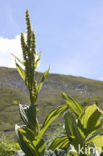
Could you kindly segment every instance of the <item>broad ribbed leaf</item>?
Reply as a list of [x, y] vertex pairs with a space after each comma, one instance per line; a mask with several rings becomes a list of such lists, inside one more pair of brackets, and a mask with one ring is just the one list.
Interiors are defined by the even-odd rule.
[[41, 89], [47, 76], [48, 76], [49, 70], [49, 69], [45, 71], [43, 75], [39, 85], [38, 86], [38, 91], [39, 93]]
[[18, 138], [19, 140], [20, 145], [25, 154], [30, 154], [27, 156], [31, 155], [32, 156], [32, 155], [39, 156], [44, 156], [44, 152], [45, 148], [44, 140], [40, 138], [37, 137], [31, 129], [26, 126], [21, 127], [23, 128], [18, 128], [16, 131], [16, 133], [19, 133], [16, 135], [20, 137]]
[[36, 152], [38, 156], [44, 156], [45, 144], [44, 140], [42, 138], [38, 137], [37, 133], [36, 133], [29, 128], [25, 127], [23, 128], [25, 129], [19, 129], [20, 133], [21, 131], [24, 137], [24, 139], [27, 143], [29, 140], [29, 145], [30, 143], [33, 149], [33, 153], [35, 151]]
[[59, 137], [55, 139], [52, 143], [49, 148], [50, 149], [53, 151], [55, 151], [57, 147], [58, 148], [63, 149], [63, 148], [67, 148], [69, 145], [69, 141], [67, 136], [61, 136], [63, 137]]
[[100, 126], [101, 122], [101, 114], [102, 116], [101, 111], [100, 112], [98, 108], [95, 103], [94, 105], [88, 106], [80, 117], [79, 120], [79, 122], [84, 130], [84, 132], [86, 135], [90, 135], [88, 134], [95, 130], [99, 128], [97, 127]]
[[23, 104], [19, 104], [19, 110], [20, 116], [23, 121], [27, 126], [29, 122], [26, 114], [25, 111], [27, 108], [28, 107], [30, 106], [25, 106], [25, 108], [21, 105]]
[[49, 114], [45, 120], [42, 127], [40, 132], [40, 136], [44, 136], [43, 135], [47, 129], [55, 119], [56, 119], [69, 108], [68, 107], [67, 105], [62, 105], [64, 106], [61, 106], [57, 108], [50, 113]]
[[36, 132], [39, 133], [39, 127], [36, 117], [36, 105], [31, 105], [28, 107], [27, 108], [25, 111], [29, 122], [28, 125], [30, 128], [35, 129]]
[[101, 147], [103, 150], [103, 135], [99, 135], [101, 136], [97, 136], [90, 140], [88, 143], [92, 143], [97, 147]]
[[45, 147], [45, 143], [43, 139], [38, 137], [37, 136], [37, 140], [35, 140], [34, 139], [33, 144], [38, 152], [39, 153], [38, 156], [44, 156]]
[[101, 129], [99, 129], [94, 131], [88, 135], [86, 139], [86, 143], [90, 143], [92, 139], [96, 138], [95, 137], [103, 135], [103, 128]]
[[[24, 127], [25, 126], [19, 127], [17, 124], [15, 127], [15, 130], [19, 144], [24, 153], [29, 156], [29, 155], [33, 155], [35, 151], [35, 156], [38, 156], [36, 152], [36, 151], [35, 147], [33, 150], [32, 144], [31, 146], [30, 140], [25, 140], [24, 136], [23, 136], [22, 132], [19, 131], [20, 129], [22, 130], [24, 129], [22, 129]], [[26, 132], [24, 131], [25, 133], [26, 135]], [[33, 153], [33, 151], [34, 151], [34, 152]]]
[[36, 105], [32, 105], [23, 107], [22, 104], [19, 104], [19, 110], [21, 118], [25, 124], [33, 130], [35, 130], [35, 132], [39, 133], [39, 127], [36, 117]]
[[66, 102], [69, 106], [74, 112], [78, 117], [83, 111], [83, 109], [81, 105], [75, 100], [70, 97], [65, 93], [63, 91], [62, 95]]
[[25, 72], [19, 64], [15, 61], [17, 71], [18, 71], [22, 79], [25, 81]]
[[65, 120], [65, 127], [67, 135], [71, 143], [77, 148], [78, 144], [82, 145], [84, 142], [84, 138], [80, 132], [79, 130], [75, 119], [70, 111], [69, 111], [65, 114], [64, 118]]

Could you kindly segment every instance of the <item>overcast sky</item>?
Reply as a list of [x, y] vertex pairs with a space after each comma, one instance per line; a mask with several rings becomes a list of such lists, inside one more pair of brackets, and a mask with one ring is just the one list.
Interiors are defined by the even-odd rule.
[[21, 32], [26, 32], [25, 19], [25, 10], [29, 9], [32, 25], [33, 30], [35, 30], [37, 41], [37, 51], [42, 50], [42, 57], [40, 65], [38, 71], [44, 72], [50, 65], [50, 73], [58, 73], [70, 75], [81, 76], [94, 79], [103, 80], [103, 0], [0, 0], [0, 66], [15, 67], [14, 59], [10, 54], [11, 52], [18, 56], [21, 56], [20, 40], [19, 36]]

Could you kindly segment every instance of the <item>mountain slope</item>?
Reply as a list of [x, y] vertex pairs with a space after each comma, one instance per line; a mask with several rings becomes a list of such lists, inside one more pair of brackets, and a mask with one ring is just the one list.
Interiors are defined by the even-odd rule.
[[[75, 98], [83, 105], [87, 105], [96, 102], [102, 109], [103, 107], [103, 82], [84, 78], [80, 77], [69, 76], [56, 74], [49, 74], [41, 91], [37, 101], [40, 110], [39, 117], [40, 121], [43, 121], [47, 114], [58, 105], [60, 105], [64, 103], [64, 101], [61, 96], [61, 92], [65, 92], [69, 95]], [[29, 100], [28, 93], [26, 89], [24, 81], [22, 80], [16, 70], [16, 69], [7, 68], [1, 67], [0, 70], [0, 133], [4, 132], [5, 133], [10, 133], [14, 131], [14, 124], [20, 122], [19, 114], [18, 111], [18, 107], [17, 105], [13, 103], [13, 101], [17, 101], [24, 104], [29, 104]], [[42, 73], [36, 73], [36, 78], [39, 83], [40, 78], [42, 75]]]

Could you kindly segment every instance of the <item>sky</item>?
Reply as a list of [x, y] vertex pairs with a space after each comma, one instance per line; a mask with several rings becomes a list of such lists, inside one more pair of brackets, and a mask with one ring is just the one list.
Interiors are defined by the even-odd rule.
[[17, 56], [21, 57], [20, 34], [21, 32], [26, 33], [25, 16], [25, 10], [29, 8], [30, 18], [31, 16], [32, 29], [35, 30], [37, 46], [37, 51], [42, 50], [42, 56], [40, 64], [37, 70], [43, 73], [50, 65], [50, 73], [56, 73], [69, 75], [80, 76], [93, 79], [99, 80], [103, 80], [103, 0], [16, 0], [0, 0], [0, 66], [15, 67], [14, 59], [11, 55], [11, 52]]

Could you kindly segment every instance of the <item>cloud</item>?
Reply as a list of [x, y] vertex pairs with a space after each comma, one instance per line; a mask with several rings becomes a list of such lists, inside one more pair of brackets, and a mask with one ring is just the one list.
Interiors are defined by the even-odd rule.
[[13, 67], [15, 67], [15, 64], [13, 56], [10, 54], [12, 53], [18, 57], [22, 58], [20, 57], [22, 57], [21, 54], [22, 54], [21, 51], [20, 36], [21, 35], [16, 35], [14, 39], [11, 39], [0, 37], [0, 66]]
[[[13, 68], [17, 67], [15, 65], [15, 60], [13, 56], [12, 57], [11, 53], [20, 58], [21, 60], [22, 58], [22, 53], [20, 39], [20, 35], [16, 35], [14, 39], [11, 39], [0, 37], [0, 66], [11, 67], [9, 68]], [[23, 35], [26, 37], [26, 34]], [[40, 64], [41, 63], [39, 63], [38, 68]]]

